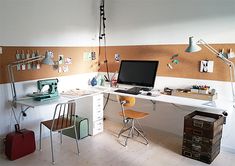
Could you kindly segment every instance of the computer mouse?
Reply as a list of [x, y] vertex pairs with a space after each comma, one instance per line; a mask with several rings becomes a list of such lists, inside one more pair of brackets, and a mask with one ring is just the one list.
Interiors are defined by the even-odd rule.
[[150, 96], [153, 94], [150, 92], [148, 92], [147, 95]]

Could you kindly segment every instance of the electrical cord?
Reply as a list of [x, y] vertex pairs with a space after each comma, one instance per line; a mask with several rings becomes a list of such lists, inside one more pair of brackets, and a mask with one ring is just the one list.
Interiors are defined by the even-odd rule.
[[17, 120], [15, 111], [13, 107], [11, 107], [12, 109], [13, 115], [15, 120], [17, 124], [19, 124], [19, 120]]
[[[106, 67], [107, 78], [106, 76], [107, 80], [108, 81], [109, 81], [111, 85], [111, 82], [109, 74], [109, 70], [107, 56], [106, 38], [105, 30], [106, 26], [105, 23], [106, 19], [105, 14], [105, 0], [101, 0], [100, 9], [100, 17], [99, 34], [99, 58], [101, 55], [101, 40], [103, 39], [104, 55], [104, 60], [105, 58], [104, 62]], [[109, 93], [106, 99], [106, 102], [105, 102], [103, 110], [105, 110], [109, 100], [110, 96], [110, 95]], [[100, 65], [100, 64], [101, 63], [97, 64]]]
[[[116, 100], [112, 99], [109, 97], [109, 101], [115, 102], [119, 102]], [[107, 99], [108, 97], [107, 95], [107, 97], [105, 96], [103, 97]], [[108, 95], [110, 95], [109, 93]]]
[[107, 54], [106, 39], [106, 35], [105, 30], [106, 26], [105, 23], [106, 19], [105, 14], [105, 1], [103, 0], [101, 0], [100, 11], [100, 18], [99, 33], [99, 56], [100, 58], [101, 48], [101, 40], [103, 39], [104, 52], [104, 56], [105, 60], [104, 61], [106, 68], [107, 75], [108, 81], [112, 81], [110, 80], [109, 71], [109, 70], [107, 58]]

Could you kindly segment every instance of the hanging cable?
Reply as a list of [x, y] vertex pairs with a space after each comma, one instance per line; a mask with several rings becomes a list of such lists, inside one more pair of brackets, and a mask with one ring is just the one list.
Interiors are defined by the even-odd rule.
[[108, 80], [106, 81], [111, 81], [110, 78], [109, 74], [109, 70], [107, 58], [107, 54], [106, 39], [106, 35], [105, 30], [106, 26], [105, 21], [106, 21], [105, 12], [105, 1], [103, 0], [101, 0], [100, 9], [100, 18], [99, 33], [99, 58], [101, 55], [101, 41], [103, 40], [104, 56], [104, 63], [106, 67], [107, 78]]
[[[107, 56], [106, 38], [105, 28], [106, 28], [105, 20], [106, 22], [105, 11], [105, 0], [101, 0], [100, 7], [100, 17], [99, 34], [99, 57], [101, 57], [101, 41], [103, 40], [104, 56], [104, 63], [106, 67], [107, 79], [106, 81], [109, 81], [111, 85], [111, 82], [109, 74], [109, 70]], [[106, 99], [106, 102], [105, 102], [103, 110], [105, 110], [109, 100], [110, 96], [110, 95], [109, 93]], [[99, 64], [100, 66], [100, 63]]]

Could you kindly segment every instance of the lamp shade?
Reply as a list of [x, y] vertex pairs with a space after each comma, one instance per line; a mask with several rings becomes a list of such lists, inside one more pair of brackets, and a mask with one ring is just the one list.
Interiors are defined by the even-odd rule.
[[42, 61], [43, 64], [52, 65], [54, 65], [54, 63], [52, 59], [53, 57], [53, 52], [49, 51], [46, 51], [45, 57]]
[[193, 39], [193, 37], [189, 37], [189, 45], [185, 51], [186, 52], [190, 52], [188, 53], [200, 51], [201, 49], [201, 47], [197, 45], [197, 44]]

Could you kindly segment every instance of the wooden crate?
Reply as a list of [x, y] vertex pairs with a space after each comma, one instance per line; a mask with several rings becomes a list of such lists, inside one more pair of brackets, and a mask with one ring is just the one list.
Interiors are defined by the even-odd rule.
[[214, 145], [217, 141], [221, 140], [222, 136], [222, 130], [220, 133], [216, 135], [213, 139], [208, 138], [195, 135], [184, 133], [183, 137], [183, 141], [184, 140], [192, 141], [193, 143], [204, 144], [209, 146], [210, 145]]
[[184, 134], [182, 148], [182, 155], [187, 157], [201, 161], [207, 163], [211, 163], [219, 153], [220, 151], [220, 147], [222, 135], [222, 131], [224, 120], [224, 119], [223, 115], [209, 113], [205, 112], [195, 111], [184, 117]]
[[183, 145], [182, 149], [186, 149], [185, 148], [192, 151], [204, 153], [213, 154], [217, 149], [220, 145], [221, 144], [221, 140], [218, 140], [216, 143], [212, 144], [199, 143], [195, 143], [195, 142], [184, 139], [183, 141]]
[[217, 94], [211, 95], [213, 94], [207, 94], [193, 93], [189, 91], [187, 92], [175, 90], [173, 90], [171, 95], [176, 96], [190, 98], [202, 100], [213, 101], [216, 99], [217, 99]]
[[222, 130], [224, 121], [224, 116], [219, 114], [214, 114], [205, 112], [195, 111], [189, 114], [184, 117], [184, 133], [194, 135], [208, 138], [212, 139], [218, 134], [223, 131]]
[[201, 152], [193, 151], [189, 149], [185, 148], [182, 149], [182, 155], [190, 158], [204, 162], [208, 164], [210, 164], [217, 156], [220, 152], [220, 145], [213, 153]]

